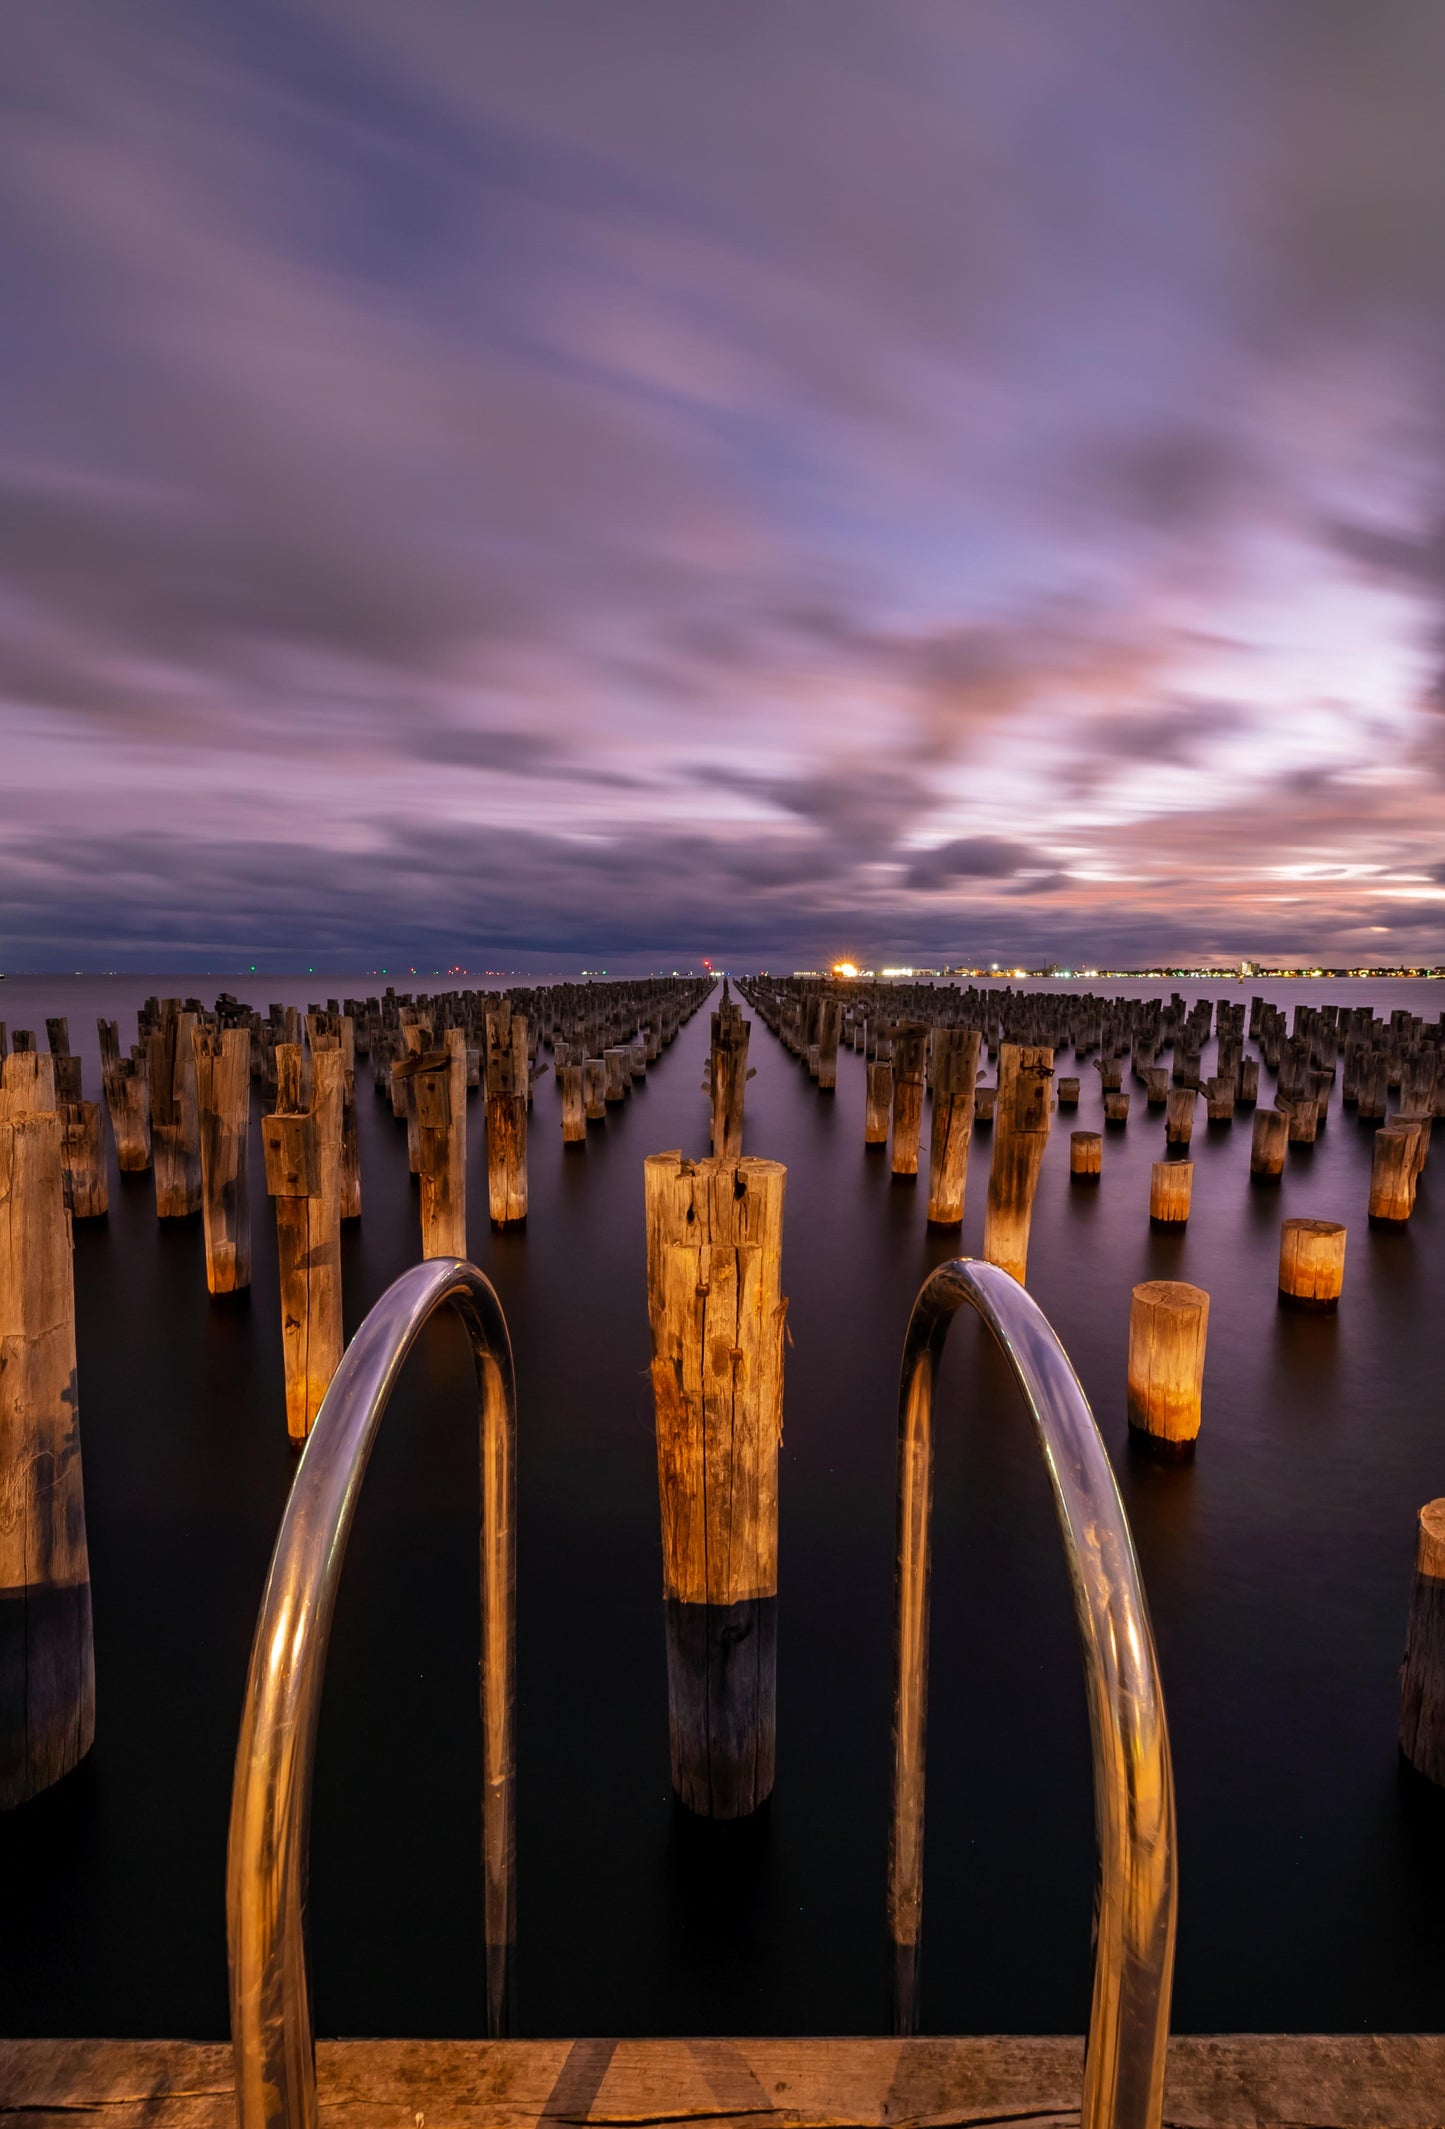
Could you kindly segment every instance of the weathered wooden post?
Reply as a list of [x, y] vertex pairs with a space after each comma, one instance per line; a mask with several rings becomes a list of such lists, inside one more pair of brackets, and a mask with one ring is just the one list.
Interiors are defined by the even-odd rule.
[[1251, 1177], [1262, 1180], [1277, 1180], [1282, 1176], [1286, 1158], [1288, 1137], [1288, 1119], [1281, 1110], [1271, 1109], [1256, 1109], [1252, 1127], [1250, 1167]]
[[1073, 1131], [1070, 1136], [1070, 1171], [1072, 1180], [1095, 1181], [1100, 1178], [1102, 1165], [1102, 1134], [1092, 1131]]
[[1103, 1095], [1104, 1122], [1113, 1125], [1123, 1125], [1127, 1123], [1130, 1104], [1130, 1095], [1128, 1090], [1122, 1088], [1106, 1090]]
[[726, 1000], [719, 1012], [713, 1014], [708, 1083], [711, 1107], [711, 1146], [714, 1157], [736, 1159], [742, 1155], [745, 1088], [748, 1072], [747, 1062], [751, 1024]]
[[268, 1191], [276, 1202], [284, 1367], [288, 1432], [295, 1443], [305, 1441], [343, 1352], [340, 1262], [340, 1179], [344, 1061], [339, 1050], [322, 1051], [312, 1058], [311, 1108], [302, 1106], [302, 1052], [299, 1044], [277, 1044], [277, 1111], [263, 1119], [263, 1141]]
[[997, 1102], [998, 1088], [996, 1084], [980, 1084], [975, 1088], [975, 1124], [987, 1128], [992, 1128]]
[[820, 1001], [817, 1044], [817, 1084], [820, 1092], [836, 1092], [837, 1058], [842, 1010], [841, 1001], [834, 997], [825, 997]]
[[60, 1119], [63, 1169], [68, 1203], [73, 1219], [105, 1217], [108, 1210], [108, 1181], [102, 1109], [98, 1102], [83, 1100], [82, 1061], [68, 1051], [68, 1026], [65, 1019], [48, 1019], [47, 1030], [56, 1091], [56, 1108]]
[[1188, 1145], [1191, 1141], [1197, 1093], [1195, 1087], [1175, 1085], [1168, 1091], [1166, 1107], [1166, 1142], [1170, 1144]]
[[157, 1213], [160, 1218], [187, 1217], [202, 1209], [199, 1134], [194, 1055], [191, 1039], [197, 1016], [179, 1010], [169, 1001], [161, 1027], [148, 1037], [148, 1071]]
[[1428, 1502], [1419, 1512], [1416, 1551], [1401, 1686], [1399, 1742], [1402, 1755], [1417, 1772], [1438, 1786], [1445, 1787], [1445, 1497]]
[[584, 1098], [584, 1069], [581, 1063], [557, 1065], [556, 1070], [562, 1101], [562, 1135], [564, 1144], [586, 1144], [586, 1114]]
[[1133, 1288], [1129, 1328], [1127, 1403], [1129, 1424], [1134, 1436], [1164, 1455], [1186, 1455], [1193, 1451], [1201, 1421], [1201, 1396], [1210, 1296], [1203, 1290], [1186, 1282], [1148, 1281]]
[[626, 1098], [630, 1084], [627, 1050], [621, 1046], [611, 1046], [604, 1051], [604, 1062], [606, 1074], [605, 1100], [608, 1105], [617, 1105]]
[[340, 1201], [342, 1222], [361, 1218], [361, 1184], [359, 1142], [359, 1123], [356, 1099], [356, 1024], [351, 1014], [341, 1015], [328, 1011], [325, 1015], [313, 1012], [307, 1014], [307, 1034], [313, 1056], [318, 1049], [340, 1048], [343, 1058], [343, 1101]]
[[896, 1028], [893, 1045], [893, 1101], [891, 1170], [894, 1178], [912, 1178], [917, 1175], [922, 1121], [925, 1066], [930, 1032], [926, 1024], [905, 1023]]
[[402, 1026], [403, 1055], [392, 1066], [393, 1111], [405, 1119], [407, 1140], [409, 1172], [419, 1177], [421, 1170], [421, 1152], [420, 1129], [416, 1105], [416, 1061], [430, 1048], [430, 1028], [414, 1018]]
[[1190, 1213], [1194, 1167], [1193, 1161], [1157, 1161], [1151, 1166], [1150, 1219], [1152, 1225], [1175, 1225], [1187, 1223]]
[[940, 1227], [958, 1227], [963, 1221], [968, 1158], [974, 1118], [974, 1099], [980, 1040], [979, 1032], [958, 1027], [940, 1027], [935, 1031], [929, 1192], [927, 1224]]
[[145, 1172], [151, 1164], [148, 1070], [145, 1051], [139, 1048], [125, 1060], [120, 1057], [118, 1024], [101, 1018], [97, 1021], [102, 1059], [102, 1083], [111, 1118], [119, 1168], [122, 1173]]
[[8, 1058], [0, 1070], [0, 1809], [18, 1806], [61, 1779], [89, 1750], [94, 1736], [94, 1674], [91, 1602], [78, 1419], [71, 1229], [65, 1202], [60, 1120], [54, 1105], [53, 1078], [23, 1068], [30, 1059]]
[[683, 1803], [702, 1816], [735, 1819], [753, 1812], [772, 1791], [775, 1755], [778, 1456], [781, 1435], [785, 1301], [780, 1290], [784, 1165], [757, 1159], [686, 1161], [675, 1151], [647, 1158], [644, 1169], [649, 1307], [662, 1531], [672, 1782]]
[[527, 1164], [527, 1100], [529, 1080], [528, 1020], [504, 1006], [486, 1017], [486, 1125], [490, 1219], [494, 1226], [523, 1223], [528, 1207]]
[[1282, 1223], [1278, 1281], [1280, 1299], [1297, 1307], [1322, 1311], [1336, 1308], [1342, 1289], [1347, 1228], [1340, 1223], [1291, 1217]]
[[[421, 1233], [423, 1258], [466, 1257], [466, 1046], [464, 1030], [452, 1027], [445, 1032], [442, 1047], [407, 1059], [400, 1069], [411, 1072], [418, 1125]], [[525, 1168], [523, 1172], [523, 1213], [525, 1217]], [[523, 1127], [525, 1158], [525, 1101]]]
[[1080, 1079], [1076, 1076], [1060, 1077], [1056, 1083], [1058, 1108], [1063, 1109], [1076, 1109], [1079, 1103], [1080, 1093]]
[[885, 1146], [888, 1141], [893, 1092], [891, 1063], [874, 1061], [865, 1065], [866, 1084], [864, 1141], [867, 1146]]
[[605, 1120], [606, 1110], [606, 1065], [602, 1058], [588, 1057], [583, 1064], [585, 1118], [588, 1122]]
[[1420, 1131], [1417, 1124], [1413, 1129], [1383, 1128], [1375, 1133], [1367, 1216], [1373, 1224], [1398, 1225], [1408, 1221], [1414, 1208]]
[[213, 1296], [249, 1288], [251, 1280], [251, 1237], [248, 1183], [248, 1146], [250, 1107], [250, 1028], [198, 1028], [192, 1030], [199, 1128], [207, 1286]]
[[1021, 1284], [1025, 1283], [1032, 1205], [1050, 1128], [1053, 1049], [1045, 1046], [1027, 1046], [1006, 1042], [1000, 1046], [996, 1127], [985, 1219], [983, 1253], [985, 1260], [1006, 1270]]

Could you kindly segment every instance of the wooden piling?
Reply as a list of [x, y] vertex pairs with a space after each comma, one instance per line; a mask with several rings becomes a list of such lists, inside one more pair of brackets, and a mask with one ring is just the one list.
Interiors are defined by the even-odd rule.
[[1045, 1046], [1027, 1046], [1006, 1042], [1000, 1046], [996, 1132], [991, 1163], [983, 1246], [984, 1259], [1008, 1271], [1021, 1284], [1025, 1283], [1032, 1205], [1050, 1128], [1053, 1049]]
[[1210, 1296], [1197, 1286], [1177, 1281], [1148, 1281], [1133, 1288], [1130, 1316], [1127, 1379], [1128, 1422], [1135, 1438], [1164, 1456], [1188, 1455], [1194, 1448], [1201, 1422], [1201, 1398]]
[[662, 1531], [672, 1782], [684, 1805], [702, 1816], [737, 1819], [754, 1811], [772, 1791], [775, 1759], [778, 1450], [781, 1436], [785, 1303], [780, 1288], [785, 1167], [759, 1159], [686, 1161], [675, 1151], [649, 1157], [644, 1166], [649, 1307]]
[[1278, 1180], [1282, 1175], [1286, 1159], [1288, 1136], [1288, 1120], [1282, 1111], [1271, 1108], [1256, 1110], [1252, 1126], [1250, 1168], [1251, 1176], [1261, 1180]]
[[147, 1052], [138, 1048], [129, 1059], [120, 1058], [118, 1023], [100, 1018], [97, 1023], [102, 1061], [102, 1084], [110, 1115], [118, 1165], [122, 1173], [143, 1172], [151, 1167], [151, 1146]]
[[606, 1067], [602, 1058], [590, 1057], [585, 1060], [583, 1067], [584, 1099], [585, 1118], [588, 1122], [605, 1120], [606, 1110]]
[[1278, 1283], [1280, 1300], [1297, 1307], [1316, 1310], [1335, 1309], [1342, 1290], [1346, 1237], [1346, 1227], [1340, 1223], [1293, 1217], [1282, 1222]]
[[339, 1048], [343, 1058], [343, 1091], [340, 1214], [343, 1223], [361, 1217], [361, 1184], [358, 1115], [356, 1097], [356, 1025], [352, 1014], [322, 1013], [307, 1014], [307, 1033], [313, 1056], [318, 1049]]
[[1104, 1091], [1103, 1098], [1104, 1120], [1110, 1124], [1123, 1125], [1127, 1123], [1130, 1104], [1130, 1091], [1122, 1089]]
[[1169, 1089], [1166, 1102], [1166, 1143], [1188, 1145], [1191, 1141], [1197, 1094], [1195, 1087], [1175, 1085]]
[[1445, 1787], [1445, 1497], [1428, 1502], [1419, 1512], [1416, 1551], [1401, 1684], [1399, 1743], [1404, 1758], [1418, 1773], [1437, 1786]]
[[584, 1070], [581, 1064], [560, 1064], [556, 1068], [562, 1103], [562, 1135], [564, 1144], [586, 1144], [586, 1113], [584, 1095]]
[[[528, 1206], [527, 1161], [527, 1098], [530, 1075], [527, 1018], [504, 1007], [486, 1016], [485, 1076], [489, 1211], [493, 1227], [520, 1224], [526, 1221]], [[620, 1053], [609, 1050], [607, 1099], [612, 1101], [612, 1059]]]
[[68, 1051], [68, 1022], [60, 1018], [47, 1020], [47, 1030], [56, 1090], [56, 1107], [60, 1119], [62, 1155], [67, 1200], [73, 1219], [103, 1218], [108, 1212], [108, 1171], [101, 1104], [83, 1099], [82, 1061]]
[[834, 1092], [836, 1088], [837, 1058], [842, 1012], [841, 1000], [834, 998], [825, 998], [820, 1001], [817, 1044], [818, 1054], [816, 1075], [819, 1092]]
[[709, 1064], [709, 1088], [711, 1108], [711, 1146], [714, 1157], [736, 1159], [742, 1155], [745, 1084], [749, 1075], [747, 1062], [751, 1024], [725, 999], [723, 1008], [712, 1015], [712, 1035]]
[[934, 1060], [927, 1223], [934, 1227], [957, 1228], [963, 1221], [968, 1159], [974, 1116], [974, 1100], [980, 1041], [979, 1031], [957, 1027], [939, 1027], [933, 1035]]
[[185, 1218], [201, 1210], [202, 1200], [198, 1110], [196, 1098], [195, 1061], [191, 1038], [197, 1016], [180, 1010], [169, 1000], [161, 1026], [148, 1037], [148, 1073], [157, 1214], [162, 1218]]
[[194, 1028], [192, 1032], [198, 1115], [207, 1287], [214, 1297], [248, 1288], [251, 1281], [251, 1238], [248, 1179], [251, 1043], [250, 1028]]
[[1080, 1093], [1080, 1079], [1076, 1076], [1060, 1077], [1057, 1082], [1057, 1100], [1059, 1109], [1076, 1109], [1079, 1103]]
[[611, 1046], [604, 1051], [604, 1062], [606, 1074], [605, 1091], [605, 1100], [608, 1105], [620, 1104], [626, 1097], [630, 1084], [627, 1050], [621, 1046]]
[[313, 1058], [310, 1110], [302, 1106], [302, 1052], [299, 1044], [277, 1044], [277, 1110], [262, 1119], [267, 1188], [276, 1205], [287, 1423], [292, 1442], [305, 1442], [343, 1351], [340, 1263], [340, 1184], [343, 1058], [339, 1050], [322, 1051]]
[[1382, 1128], [1375, 1133], [1367, 1216], [1372, 1224], [1399, 1225], [1408, 1221], [1414, 1208], [1420, 1131], [1418, 1125], [1412, 1128]]
[[1095, 1181], [1100, 1178], [1102, 1165], [1102, 1134], [1094, 1131], [1073, 1131], [1070, 1136], [1070, 1171], [1072, 1180]]
[[[455, 1027], [446, 1030], [441, 1048], [421, 1053], [414, 1063], [414, 1091], [420, 1144], [420, 1204], [423, 1259], [445, 1257], [466, 1258], [466, 1139], [467, 1125], [465, 1032]], [[523, 1147], [522, 1212], [525, 1217], [525, 1102], [522, 1117]]]
[[94, 1673], [91, 1602], [78, 1418], [71, 1228], [65, 1202], [60, 1119], [54, 1105], [53, 1083], [12, 1057], [0, 1069], [0, 1484], [0, 1809], [20, 1805], [61, 1779], [89, 1750], [94, 1736]]
[[888, 1142], [893, 1093], [892, 1063], [874, 1061], [865, 1064], [866, 1086], [864, 1143], [868, 1146], [884, 1146]]
[[917, 1176], [922, 1122], [925, 1067], [929, 1038], [929, 1027], [920, 1023], [904, 1023], [895, 1030], [893, 1049], [893, 1099], [891, 1167], [894, 1178], [910, 1179]]
[[1192, 1161], [1160, 1161], [1152, 1164], [1149, 1208], [1151, 1225], [1179, 1225], [1187, 1222], [1190, 1214], [1194, 1165]]

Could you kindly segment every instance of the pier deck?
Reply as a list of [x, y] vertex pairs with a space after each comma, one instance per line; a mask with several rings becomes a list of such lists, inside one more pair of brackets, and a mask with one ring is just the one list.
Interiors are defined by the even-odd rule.
[[[775, 2125], [775, 2129], [934, 2129], [982, 2123], [1067, 2129], [1077, 2122], [1083, 2046], [1076, 2038], [841, 2039], [478, 2041], [331, 2041], [318, 2044], [322, 2123], [366, 2129], [531, 2129], [533, 2124], [606, 2125], [606, 2129], [667, 2129], [667, 2125]], [[1167, 2129], [1439, 2129], [1445, 2122], [1445, 2036], [1229, 2036], [1180, 2037], [1171, 2042], [1165, 2114]], [[230, 2049], [216, 2043], [36, 2040], [0, 2042], [0, 2115], [23, 2115], [26, 2129], [74, 2129], [77, 2114], [103, 2119], [107, 2129], [222, 2129], [233, 2120]]]

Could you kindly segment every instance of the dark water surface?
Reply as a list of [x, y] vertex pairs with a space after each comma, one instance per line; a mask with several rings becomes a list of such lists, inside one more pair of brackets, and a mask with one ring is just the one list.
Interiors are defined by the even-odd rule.
[[[862, 1146], [863, 1062], [845, 1050], [829, 1102], [754, 1017], [747, 1147], [789, 1164], [783, 1282], [791, 1304], [781, 1492], [778, 1791], [756, 1825], [691, 1825], [670, 1802], [642, 1216], [642, 1156], [672, 1146], [706, 1152], [706, 1010], [576, 1157], [564, 1157], [553, 1079], [536, 1096], [526, 1232], [488, 1229], [480, 1099], [472, 1096], [468, 1234], [508, 1313], [519, 1376], [519, 2030], [528, 2035], [882, 2031], [896, 1375], [907, 1311], [922, 1276], [961, 1245], [924, 1229], [925, 1188], [890, 1185], [886, 1155]], [[1085, 1063], [1080, 1113], [1056, 1117], [1034, 1213], [1029, 1284], [1071, 1353], [1114, 1459], [1141, 1557], [1163, 1670], [1179, 1793], [1181, 1913], [1174, 2024], [1181, 2030], [1441, 2029], [1445, 2022], [1445, 1796], [1421, 1790], [1396, 1764], [1397, 1689], [1417, 1507], [1445, 1489], [1445, 1189], [1438, 1146], [1406, 1232], [1370, 1233], [1365, 1214], [1372, 1131], [1335, 1103], [1315, 1148], [1292, 1148], [1282, 1190], [1250, 1189], [1248, 1110], [1227, 1130], [1196, 1124], [1193, 1218], [1177, 1239], [1148, 1228], [1148, 1164], [1163, 1153], [1162, 1111], [1106, 1131], [1101, 1187], [1070, 1189], [1067, 1130], [1099, 1122], [1098, 1077]], [[284, 1424], [274, 1227], [253, 1120], [254, 1285], [249, 1297], [208, 1301], [199, 1222], [157, 1223], [151, 1176], [113, 1177], [109, 1220], [76, 1225], [80, 1405], [96, 1628], [98, 1739], [89, 1761], [49, 1796], [0, 1820], [0, 2020], [8, 2034], [225, 2035], [224, 1847], [234, 1746], [254, 1615], [293, 1466]], [[312, 1916], [318, 2030], [336, 2034], [465, 2035], [481, 2030], [475, 1399], [461, 1332], [439, 1322], [406, 1370], [368, 1476], [341, 1595], [323, 1712], [314, 1818]], [[931, 2031], [1081, 2031], [1086, 2023], [1093, 1842], [1086, 1712], [1064, 1564], [1042, 1469], [1014, 1390], [973, 1321], [959, 1319], [944, 1366], [936, 1524], [923, 2009]], [[1191, 1468], [1146, 1466], [1128, 1452], [1123, 1387], [1130, 1287], [1153, 1276], [1191, 1278], [1212, 1294], [1202, 1442]], [[347, 1333], [420, 1248], [404, 1135], [359, 1069], [364, 1219], [342, 1239]], [[0, 1013], [13, 1028], [64, 1011], [97, 1094], [96, 1013], [119, 1017], [126, 1044], [145, 993], [197, 991], [197, 978], [16, 978], [0, 986]], [[1345, 1294], [1337, 1318], [1293, 1317], [1276, 1308], [1278, 1222], [1293, 1213], [1349, 1223]], [[1445, 986], [1399, 983], [1276, 986], [1285, 1006], [1328, 999], [1437, 1014]], [[376, 989], [375, 977], [213, 978], [259, 1006]], [[962, 1248], [980, 1247], [989, 1139], [976, 1138]]]

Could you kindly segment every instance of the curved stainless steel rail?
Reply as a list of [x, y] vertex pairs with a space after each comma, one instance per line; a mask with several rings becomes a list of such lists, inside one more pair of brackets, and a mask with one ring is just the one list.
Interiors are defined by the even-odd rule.
[[998, 1340], [1022, 1389], [1049, 1473], [1066, 1550], [1084, 1657], [1092, 1746], [1100, 1874], [1092, 2003], [1086, 2058], [1081, 2129], [1158, 2129], [1161, 2120], [1176, 1921], [1174, 1789], [1161, 1683], [1137, 1561], [1114, 1476], [1084, 1392], [1046, 1316], [1010, 1274], [980, 1261], [958, 1258], [935, 1269], [917, 1296], [905, 1341], [900, 1389], [895, 1645], [894, 1761], [887, 1906], [894, 1958], [895, 2029], [914, 2030], [921, 1907], [934, 1388], [943, 1343], [957, 1308], [969, 1302]]
[[510, 2015], [511, 1950], [515, 1939], [513, 1693], [515, 1572], [515, 1390], [510, 1342], [500, 1303], [486, 1278], [470, 1262], [440, 1258], [417, 1265], [400, 1277], [374, 1306], [350, 1343], [324, 1400], [297, 1471], [270, 1568], [253, 1648], [237, 1754], [228, 1848], [227, 1897], [232, 2029], [239, 2129], [315, 2129], [318, 2113], [304, 1913], [315, 1736], [325, 1662], [339, 1578], [362, 1479], [383, 1413], [407, 1355], [433, 1312], [447, 1304], [457, 1310], [472, 1340], [481, 1406], [483, 1825], [488, 2035], [503, 2032]]

